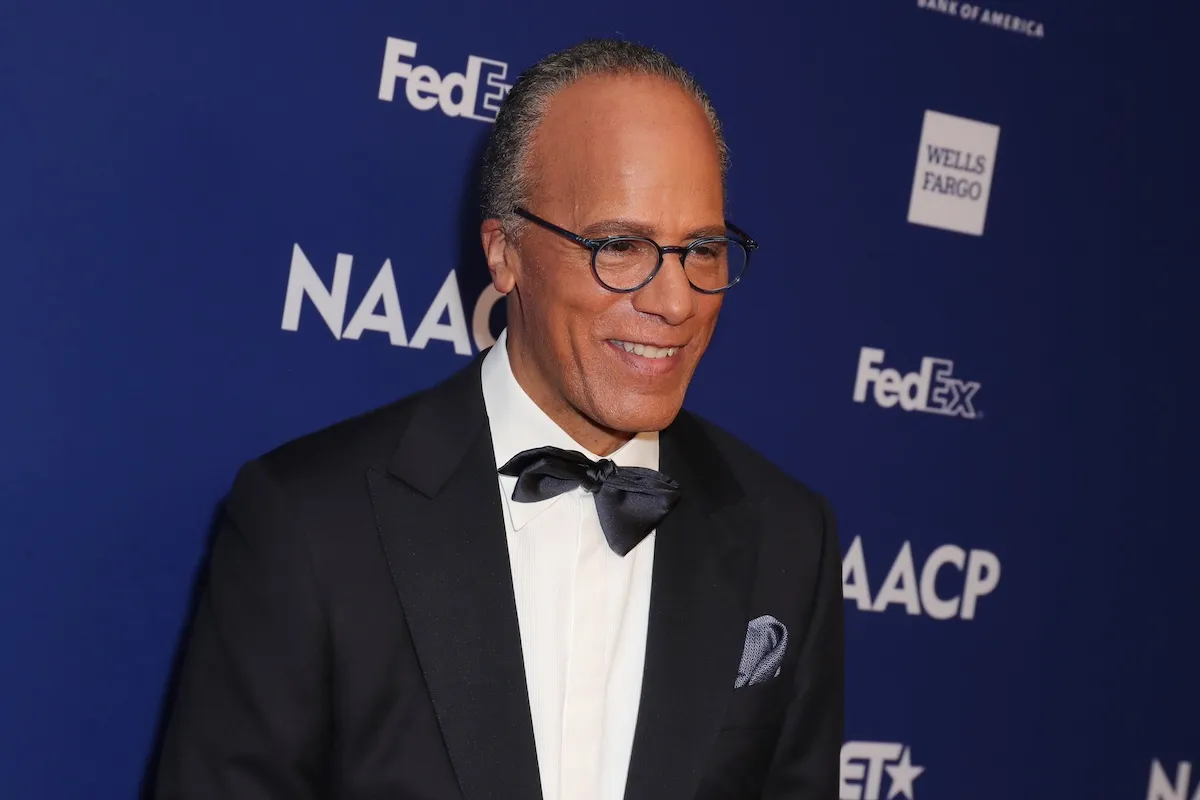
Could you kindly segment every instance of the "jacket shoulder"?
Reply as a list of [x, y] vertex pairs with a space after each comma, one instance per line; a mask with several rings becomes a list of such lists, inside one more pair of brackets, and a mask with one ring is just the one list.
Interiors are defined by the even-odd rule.
[[824, 507], [828, 504], [823, 495], [804, 482], [794, 477], [739, 438], [722, 427], [691, 411], [682, 411], [681, 416], [686, 416], [686, 423], [702, 434], [717, 451], [750, 498], [769, 499], [778, 502]]
[[279, 444], [255, 459], [259, 464], [280, 479], [295, 478], [307, 473], [330, 471], [353, 465], [365, 468], [386, 464], [387, 457], [396, 447], [413, 407], [428, 390], [424, 390], [330, 424]]
[[261, 454], [250, 462], [267, 471], [282, 485], [309, 484], [350, 473], [360, 477], [368, 469], [385, 470], [410, 424], [416, 410], [458, 376], [457, 374], [436, 384], [403, 397], [288, 440]]
[[433, 385], [386, 404], [334, 423], [281, 444], [250, 462], [264, 469], [283, 485], [319, 486], [322, 482], [353, 475], [357, 481], [369, 469], [385, 471], [411, 427], [450, 415], [457, 420], [483, 415], [482, 393], [479, 388], [479, 370], [484, 354], [480, 354], [469, 364]]

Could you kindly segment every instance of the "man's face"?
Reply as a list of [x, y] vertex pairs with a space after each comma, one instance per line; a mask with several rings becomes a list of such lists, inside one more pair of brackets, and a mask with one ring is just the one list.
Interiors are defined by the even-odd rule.
[[[510, 359], [522, 388], [553, 418], [568, 429], [572, 414], [595, 426], [624, 434], [663, 429], [677, 416], [692, 375], [712, 336], [723, 297], [693, 291], [675, 254], [666, 255], [661, 269], [651, 283], [632, 293], [615, 293], [598, 283], [590, 268], [590, 250], [531, 223], [525, 223], [516, 241], [508, 239], [500, 271], [489, 246], [489, 259], [500, 291], [515, 285], [509, 304]], [[622, 234], [648, 236], [663, 245], [684, 245], [704, 235], [724, 235], [722, 179], [715, 136], [700, 105], [675, 84], [652, 76], [587, 76], [554, 95], [532, 142], [529, 163], [533, 183], [528, 211], [589, 239]], [[627, 351], [625, 343], [658, 348], [658, 357]]]

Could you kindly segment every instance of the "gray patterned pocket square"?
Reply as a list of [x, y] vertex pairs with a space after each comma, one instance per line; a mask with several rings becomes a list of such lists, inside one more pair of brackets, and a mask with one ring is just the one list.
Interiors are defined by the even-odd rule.
[[761, 682], [778, 675], [786, 649], [788, 636], [786, 627], [772, 615], [764, 615], [754, 619], [749, 622], [743, 651], [734, 687], [735, 689]]

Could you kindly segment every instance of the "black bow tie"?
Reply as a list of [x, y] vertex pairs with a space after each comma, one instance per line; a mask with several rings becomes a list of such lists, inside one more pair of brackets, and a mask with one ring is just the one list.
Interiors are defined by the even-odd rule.
[[640, 467], [619, 467], [607, 458], [594, 462], [581, 453], [547, 446], [518, 453], [499, 469], [500, 474], [518, 477], [512, 498], [518, 502], [535, 502], [551, 498], [580, 486], [595, 496], [595, 503], [601, 527], [611, 549], [623, 557], [658, 525], [678, 500], [681, 490], [677, 483], [659, 471]]

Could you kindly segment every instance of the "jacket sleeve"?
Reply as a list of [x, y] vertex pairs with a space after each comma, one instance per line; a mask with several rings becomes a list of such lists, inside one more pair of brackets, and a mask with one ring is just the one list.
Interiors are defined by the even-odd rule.
[[192, 628], [158, 767], [155, 796], [160, 800], [306, 800], [323, 796], [331, 735], [329, 636], [308, 544], [280, 490], [259, 461], [242, 467], [217, 522], [208, 576]]
[[762, 795], [763, 800], [837, 800], [839, 793], [840, 754], [844, 733], [844, 644], [841, 560], [834, 515], [823, 496], [820, 500], [823, 525], [820, 564], [812, 606], [812, 615], [802, 646], [795, 674], [795, 686]]

